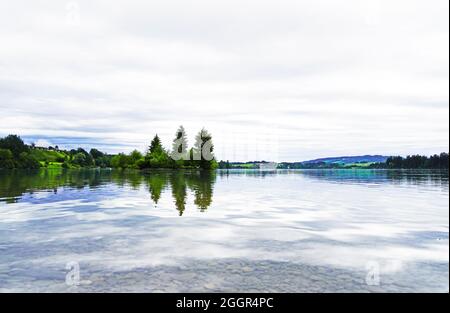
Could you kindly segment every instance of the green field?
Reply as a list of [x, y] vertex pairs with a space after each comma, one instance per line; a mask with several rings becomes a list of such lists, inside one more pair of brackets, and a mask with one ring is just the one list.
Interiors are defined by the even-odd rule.
[[58, 162], [62, 163], [61, 161], [67, 158], [69, 156], [62, 152], [52, 150], [48, 150], [32, 149], [30, 153], [30, 154], [40, 162]]
[[68, 160], [69, 156], [65, 153], [60, 151], [50, 150], [31, 149], [31, 150], [30, 154], [39, 161], [40, 165], [45, 168], [52, 169], [61, 169], [64, 162], [64, 160]]
[[375, 163], [371, 162], [365, 162], [363, 163], [356, 163], [346, 164], [342, 166], [345, 168], [370, 168], [371, 165]]
[[40, 161], [41, 167], [47, 168], [50, 169], [61, 169], [63, 164], [62, 162], [48, 162], [48, 163], [44, 161]]

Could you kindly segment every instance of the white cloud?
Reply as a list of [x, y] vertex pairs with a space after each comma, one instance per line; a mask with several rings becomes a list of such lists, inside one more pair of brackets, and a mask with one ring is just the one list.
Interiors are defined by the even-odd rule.
[[50, 141], [44, 139], [40, 139], [36, 141], [35, 144], [38, 147], [44, 147], [46, 148], [52, 145]]
[[[32, 3], [20, 1], [0, 3], [1, 36], [0, 57], [0, 134], [15, 133], [32, 138], [61, 138], [60, 146], [77, 145], [89, 146], [95, 143], [109, 151], [130, 150], [135, 147], [144, 148], [157, 131], [168, 146], [178, 125], [183, 123], [192, 138], [203, 125], [213, 133], [219, 158], [246, 159], [257, 157], [263, 159], [274, 158], [270, 151], [248, 153], [264, 143], [264, 135], [278, 138], [279, 160], [297, 160], [341, 154], [381, 153], [385, 154], [432, 153], [448, 150], [449, 132], [449, 33], [448, 1], [440, 0], [430, 4], [423, 1], [221, 1], [189, 1], [173, 0], [156, 3], [139, 1], [76, 1], [79, 9], [79, 26], [68, 22], [75, 12], [67, 10], [66, 2], [46, 0]], [[253, 137], [257, 133], [257, 144], [243, 148]]]

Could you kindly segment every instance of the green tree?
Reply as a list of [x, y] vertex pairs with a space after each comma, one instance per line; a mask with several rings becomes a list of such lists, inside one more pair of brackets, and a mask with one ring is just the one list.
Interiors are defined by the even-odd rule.
[[135, 150], [130, 153], [129, 158], [130, 165], [136, 168], [140, 167], [139, 166], [138, 162], [142, 160], [143, 159], [143, 155], [139, 151]]
[[214, 146], [212, 140], [212, 136], [207, 130], [203, 128], [197, 135], [195, 141], [193, 152], [193, 158], [201, 169], [211, 169], [216, 167], [217, 163], [215, 160], [213, 152], [214, 150]]
[[145, 162], [139, 162], [138, 166], [143, 169], [143, 166], [151, 168], [174, 168], [176, 165], [174, 160], [170, 157], [168, 152], [164, 149], [157, 134], [152, 141], [148, 152], [145, 158]]
[[18, 167], [20, 168], [27, 169], [38, 169], [40, 166], [40, 164], [33, 156], [26, 152], [22, 152], [19, 157], [18, 163]]
[[15, 135], [8, 135], [7, 137], [0, 139], [0, 148], [2, 149], [6, 149], [10, 150], [13, 155], [13, 157], [18, 158], [22, 152], [28, 152], [29, 148], [25, 145], [23, 141], [19, 136]]
[[91, 149], [89, 154], [91, 155], [94, 160], [100, 159], [101, 158], [105, 156], [106, 155], [102, 152], [94, 148], [92, 149]]
[[159, 153], [163, 151], [164, 150], [162, 146], [161, 141], [158, 135], [155, 135], [154, 139], [153, 139], [149, 148], [149, 153], [151, 154], [155, 153]]
[[[90, 154], [85, 150], [83, 148], [79, 148], [76, 150], [71, 150], [70, 153], [72, 157], [73, 163], [82, 167], [94, 166], [95, 165], [95, 161], [91, 154]], [[81, 157], [81, 153], [83, 156], [85, 157]]]
[[179, 216], [182, 216], [186, 208], [187, 196], [187, 187], [185, 175], [183, 172], [175, 172], [177, 173], [173, 173], [170, 177], [170, 181], [171, 185], [172, 195], [174, 199], [175, 205], [179, 213]]
[[418, 155], [409, 155], [405, 158], [400, 156], [390, 157], [386, 160], [385, 167], [393, 169], [449, 169], [449, 164], [448, 153], [442, 153], [439, 155], [436, 154], [429, 157]]
[[213, 194], [213, 188], [216, 178], [216, 173], [213, 171], [199, 171], [201, 172], [192, 175], [186, 176], [187, 184], [189, 188], [193, 191], [195, 197], [194, 204], [203, 212], [207, 210], [211, 206], [212, 202]]
[[111, 166], [115, 168], [119, 168], [124, 169], [128, 167], [130, 163], [130, 157], [122, 153], [119, 154], [111, 158]]
[[132, 162], [134, 162], [138, 161], [138, 160], [143, 158], [142, 154], [137, 150], [133, 150], [130, 154], [130, 158]]
[[94, 148], [90, 150], [89, 154], [92, 158], [96, 166], [103, 168], [110, 167], [111, 167], [111, 156], [98, 150]]
[[188, 142], [186, 132], [183, 126], [180, 126], [177, 131], [176, 134], [175, 138], [173, 141], [172, 149], [172, 153], [171, 155], [173, 160], [178, 161], [188, 160], [189, 159], [188, 148]]
[[151, 197], [155, 204], [158, 204], [160, 198], [163, 190], [165, 189], [168, 183], [168, 175], [165, 173], [154, 173], [147, 177], [146, 178], [150, 193]]
[[86, 166], [87, 162], [87, 160], [86, 155], [80, 152], [80, 153], [75, 154], [73, 157], [72, 163], [81, 167]]
[[7, 169], [11, 169], [15, 168], [15, 166], [12, 152], [8, 149], [0, 149], [0, 168]]

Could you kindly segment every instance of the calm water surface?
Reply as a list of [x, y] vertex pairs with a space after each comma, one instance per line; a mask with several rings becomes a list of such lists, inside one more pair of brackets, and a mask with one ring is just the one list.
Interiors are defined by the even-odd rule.
[[[219, 171], [215, 173], [195, 172], [156, 172], [147, 174], [104, 170], [43, 171], [38, 172], [0, 171], [0, 292], [312, 292], [394, 292], [449, 291], [449, 193], [448, 172], [343, 170], [331, 171]], [[77, 279], [72, 274], [78, 264], [80, 271], [79, 286], [70, 285]]]

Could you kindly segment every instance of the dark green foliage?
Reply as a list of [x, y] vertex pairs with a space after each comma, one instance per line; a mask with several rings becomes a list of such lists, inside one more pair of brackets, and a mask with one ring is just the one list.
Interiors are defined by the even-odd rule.
[[145, 159], [142, 159], [138, 160], [135, 164], [136, 168], [139, 169], [143, 169], [150, 168], [150, 166], [149, 162]]
[[70, 151], [72, 163], [76, 166], [83, 167], [87, 167], [94, 166], [95, 164], [94, 158], [85, 150], [81, 148], [76, 149], [78, 150], [72, 150]]
[[176, 207], [179, 213], [179, 217], [180, 215], [181, 217], [186, 209], [187, 189], [187, 185], [184, 173], [182, 172], [176, 172], [171, 175], [170, 180], [171, 187], [172, 193]]
[[57, 157], [56, 160], [56, 162], [63, 163], [65, 162], [66, 158], [64, 157]]
[[26, 145], [25, 145], [23, 141], [19, 136], [15, 135], [8, 135], [7, 137], [0, 139], [0, 149], [5, 149], [10, 150], [14, 157], [17, 158], [19, 157], [21, 153], [30, 151]]
[[95, 166], [103, 168], [111, 167], [111, 162], [112, 156], [106, 154], [96, 149], [91, 149], [89, 153], [93, 159], [94, 161]]
[[393, 169], [449, 169], [449, 153], [442, 153], [439, 155], [434, 155], [429, 157], [417, 155], [407, 156], [406, 158], [399, 156], [391, 157], [390, 156], [386, 162], [386, 167]]
[[176, 165], [175, 161], [172, 159], [166, 151], [162, 150], [163, 151], [148, 154], [145, 159], [146, 161], [145, 165], [146, 164], [151, 168], [174, 168]]
[[[202, 212], [207, 210], [212, 203], [213, 187], [213, 183], [216, 179], [215, 172], [207, 171], [201, 171], [198, 175], [199, 179], [194, 176], [189, 176], [187, 180], [187, 184], [194, 192], [195, 198], [194, 202]], [[196, 178], [194, 179], [188, 179], [190, 178]]]
[[102, 152], [96, 149], [91, 149], [89, 154], [92, 156], [94, 160], [100, 159], [101, 158], [105, 156], [106, 155]]
[[160, 140], [157, 134], [152, 141], [148, 152], [145, 158], [145, 162], [140, 162], [141, 168], [176, 168], [176, 163], [170, 156], [168, 152], [163, 148]]
[[33, 156], [26, 152], [22, 152], [19, 157], [19, 159], [17, 163], [17, 168], [30, 169], [38, 169], [40, 166], [40, 164]]
[[139, 151], [135, 150], [133, 151], [132, 151], [129, 157], [129, 162], [134, 165], [135, 164], [140, 160], [143, 159], [143, 156]]
[[[140, 160], [136, 163], [136, 167], [141, 169], [150, 168], [190, 168], [213, 169], [217, 167], [217, 163], [214, 158], [213, 152], [212, 137], [205, 129], [202, 129], [197, 136], [195, 146], [189, 150], [187, 146], [187, 137], [184, 129], [181, 125], [177, 132], [173, 144], [171, 154], [162, 146], [161, 141], [158, 135], [155, 136], [150, 145], [149, 150], [144, 159], [144, 161]], [[201, 153], [206, 151], [208, 153]]]
[[[279, 169], [338, 169], [352, 168], [371, 169], [449, 169], [449, 162], [448, 153], [442, 153], [439, 155], [434, 155], [429, 157], [418, 155], [414, 155], [405, 157], [397, 156], [388, 157], [385, 163], [362, 163], [364, 164], [357, 163], [351, 164], [329, 163], [324, 162], [310, 163], [304, 163], [300, 162], [292, 163], [280, 163], [278, 166]], [[235, 163], [233, 163], [231, 167], [236, 168]], [[221, 163], [221, 168], [224, 168], [224, 163]]]
[[28, 146], [23, 142], [19, 136], [14, 135], [10, 135], [4, 138], [0, 138], [0, 168], [21, 168], [32, 169], [40, 167], [57, 168], [88, 167], [96, 166], [103, 167], [110, 167], [111, 160], [110, 156], [96, 149], [92, 149], [90, 153], [81, 148], [75, 149], [68, 151], [61, 150], [58, 146], [45, 148], [35, 146], [35, 143]]
[[86, 166], [87, 162], [87, 158], [86, 158], [85, 154], [81, 153], [78, 153], [73, 156], [72, 164], [77, 165], [83, 167], [81, 166]]
[[158, 153], [162, 153], [164, 149], [163, 148], [161, 142], [161, 141], [158, 135], [156, 135], [152, 141], [150, 146], [149, 149], [149, 153], [151, 154]]
[[164, 173], [160, 174], [162, 175], [150, 175], [147, 180], [148, 184], [149, 190], [151, 197], [155, 204], [158, 204], [160, 198], [163, 190], [165, 189], [168, 183], [168, 175]]
[[[163, 199], [168, 201], [171, 196], [179, 215], [193, 212], [187, 212], [194, 208], [186, 203], [191, 202], [190, 195], [193, 194], [193, 202], [198, 210], [204, 211], [210, 208], [213, 202], [214, 190], [214, 185], [216, 181], [216, 173], [208, 171], [154, 171], [149, 174], [142, 174], [135, 171], [112, 171], [66, 170], [61, 168], [49, 171], [0, 171], [0, 199], [12, 203], [31, 190], [38, 191], [58, 190], [62, 186], [70, 186], [74, 188], [82, 189], [86, 187], [95, 188], [103, 185], [105, 181], [112, 182], [120, 186], [129, 185], [136, 189], [141, 188], [148, 190], [148, 198], [157, 204]], [[170, 186], [171, 194], [165, 192]]]
[[152, 169], [165, 168], [170, 169], [193, 168], [197, 168], [209, 170], [217, 167], [217, 163], [214, 158], [213, 152], [214, 148], [212, 144], [212, 137], [204, 128], [199, 132], [194, 148], [188, 149], [187, 137], [183, 126], [180, 126], [176, 133], [171, 152], [164, 148], [158, 135], [155, 136], [151, 142], [148, 152], [144, 155], [136, 150], [127, 155], [122, 153], [117, 155], [109, 155], [96, 149], [91, 149], [89, 153], [82, 148], [74, 149], [67, 151], [59, 149], [59, 147], [39, 148], [34, 145], [28, 146], [17, 136], [11, 135], [0, 140], [0, 168], [36, 168], [40, 166], [48, 168], [69, 168], [92, 167], [109, 167], [125, 169]]
[[0, 149], [0, 168], [11, 169], [15, 168], [14, 160], [12, 152], [8, 149]]
[[9, 169], [16, 168], [33, 169], [41, 167], [39, 163], [30, 153], [30, 149], [24, 143], [20, 137], [16, 135], [10, 135], [0, 140], [0, 168], [7, 168]]
[[130, 157], [122, 153], [112, 157], [111, 162], [111, 166], [115, 168], [119, 168], [123, 169], [128, 168], [130, 164]]
[[106, 168], [111, 167], [111, 162], [112, 156], [106, 155], [94, 160], [95, 161], [95, 165], [102, 168]]

